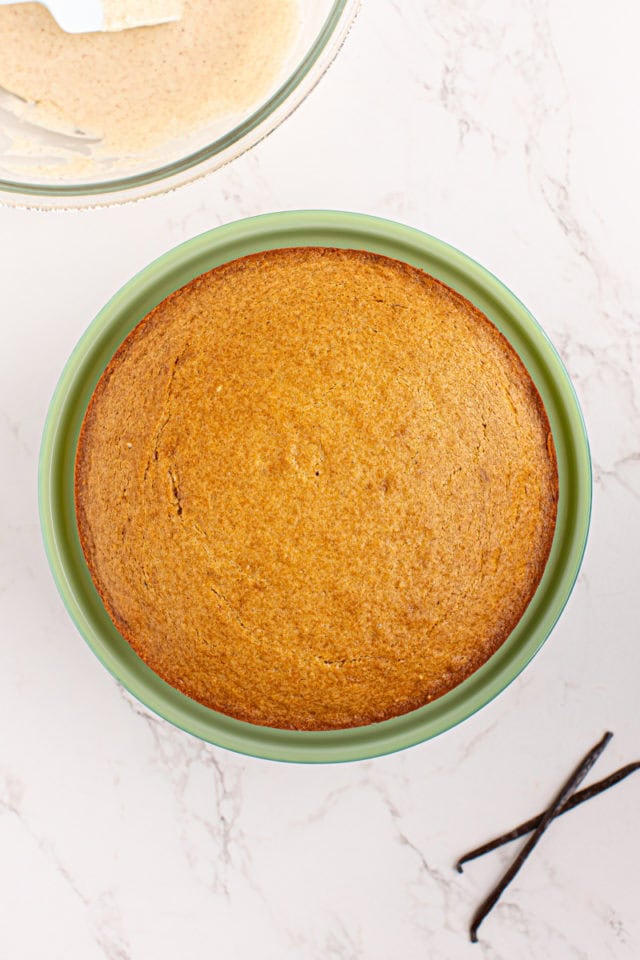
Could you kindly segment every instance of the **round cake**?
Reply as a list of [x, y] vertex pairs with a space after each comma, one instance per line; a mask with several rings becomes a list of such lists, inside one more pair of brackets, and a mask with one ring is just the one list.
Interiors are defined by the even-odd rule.
[[450, 691], [483, 664], [512, 633], [540, 582], [552, 544], [559, 482], [550, 427], [540, 396], [515, 351], [487, 318], [462, 296], [415, 267], [368, 252], [312, 247], [266, 251], [228, 263], [192, 281], [159, 304], [127, 337], [105, 370], [88, 405], [76, 458], [76, 513], [81, 544], [97, 591], [119, 632], [153, 671], [184, 694], [218, 711], [251, 723], [289, 729], [324, 730], [363, 725], [404, 714]]

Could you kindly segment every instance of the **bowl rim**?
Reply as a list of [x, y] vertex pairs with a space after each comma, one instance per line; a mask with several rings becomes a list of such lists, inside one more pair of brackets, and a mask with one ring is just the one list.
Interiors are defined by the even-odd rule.
[[324, 75], [343, 45], [360, 8], [361, 0], [333, 0], [333, 4], [313, 42], [292, 71], [268, 99], [230, 130], [210, 143], [180, 158], [137, 174], [80, 184], [30, 183], [0, 176], [0, 202], [10, 205], [59, 209], [92, 207], [136, 200], [171, 190], [208, 174], [235, 159], [271, 133], [302, 103]]
[[[587, 433], [575, 390], [563, 363], [543, 330], [519, 299], [489, 271], [452, 246], [413, 227], [365, 214], [323, 210], [300, 210], [260, 215], [214, 228], [170, 249], [129, 280], [97, 314], [71, 353], [54, 392], [44, 426], [38, 472], [39, 511], [45, 550], [56, 585], [72, 620], [94, 653], [123, 686], [154, 713], [201, 739], [242, 754], [266, 759], [310, 763], [362, 760], [395, 752], [437, 736], [471, 716], [493, 699], [517, 677], [546, 641], [569, 599], [584, 556], [591, 516], [592, 472]], [[556, 446], [560, 484], [558, 516], [552, 550], [541, 582], [520, 623], [496, 653], [477, 671], [450, 692], [417, 710], [382, 722], [344, 730], [315, 732], [280, 730], [235, 720], [194, 702], [164, 682], [140, 660], [113, 627], [94, 588], [80, 548], [73, 506], [73, 467], [79, 427], [97, 379], [126, 333], [159, 301], [194, 276], [231, 259], [262, 250], [305, 245], [366, 249], [403, 259], [450, 283], [452, 274], [459, 278], [456, 288], [483, 309], [517, 349], [544, 399]]]

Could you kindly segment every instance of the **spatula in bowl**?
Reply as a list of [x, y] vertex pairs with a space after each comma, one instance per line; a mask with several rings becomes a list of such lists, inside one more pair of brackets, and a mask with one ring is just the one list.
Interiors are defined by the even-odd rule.
[[[42, 0], [63, 30], [70, 33], [78, 33], [121, 30], [141, 26], [147, 26], [179, 20], [182, 14], [182, 0]], [[18, 3], [30, 2], [30, 0], [0, 0], [0, 5], [12, 5]]]

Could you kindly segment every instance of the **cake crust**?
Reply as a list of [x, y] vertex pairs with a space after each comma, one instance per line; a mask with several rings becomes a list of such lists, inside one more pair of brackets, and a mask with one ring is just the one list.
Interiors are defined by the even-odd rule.
[[116, 628], [145, 662], [169, 684], [213, 709], [252, 723], [289, 729], [324, 730], [363, 725], [397, 716], [439, 697], [471, 675], [499, 648], [519, 621], [540, 582], [553, 541], [559, 480], [551, 433], [541, 397], [516, 352], [490, 321], [462, 296], [415, 267], [368, 252], [327, 248], [289, 248], [256, 254], [222, 265], [170, 295], [134, 328], [110, 361], [89, 402], [77, 447], [75, 492], [78, 532], [91, 577]]

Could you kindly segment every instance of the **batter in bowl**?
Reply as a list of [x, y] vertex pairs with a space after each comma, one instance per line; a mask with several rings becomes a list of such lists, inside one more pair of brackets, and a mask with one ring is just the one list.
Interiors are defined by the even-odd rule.
[[295, 38], [298, 21], [297, 0], [184, 0], [183, 17], [177, 22], [110, 33], [65, 34], [45, 7], [35, 3], [0, 7], [0, 86], [27, 104], [31, 122], [60, 133], [83, 134], [100, 142], [99, 149], [113, 155], [127, 156], [145, 153], [215, 122], [244, 115], [264, 98], [279, 79]]

